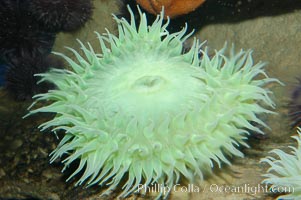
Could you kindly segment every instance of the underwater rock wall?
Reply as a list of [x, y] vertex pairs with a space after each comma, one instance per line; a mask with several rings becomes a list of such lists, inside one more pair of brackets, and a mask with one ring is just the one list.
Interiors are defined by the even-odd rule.
[[210, 47], [214, 49], [222, 47], [226, 40], [229, 44], [234, 43], [237, 48], [249, 48], [254, 49], [254, 58], [258, 60], [268, 61], [267, 71], [272, 77], [276, 76], [285, 83], [295, 82], [294, 78], [301, 74], [301, 64], [300, 60], [301, 54], [301, 25], [300, 23], [301, 13], [299, 9], [294, 12], [276, 16], [270, 16], [260, 17], [232, 24], [213, 24], [205, 26], [204, 28], [197, 33], [198, 37], [202, 40], [207, 40]]

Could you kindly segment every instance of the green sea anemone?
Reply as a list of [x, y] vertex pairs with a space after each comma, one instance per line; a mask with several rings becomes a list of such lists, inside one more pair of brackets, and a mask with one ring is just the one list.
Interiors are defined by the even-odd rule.
[[301, 131], [298, 127], [298, 136], [291, 136], [297, 141], [298, 145], [296, 149], [294, 146], [289, 146], [292, 150], [291, 154], [285, 153], [284, 151], [277, 149], [272, 150], [271, 153], [278, 155], [279, 159], [269, 156], [261, 160], [261, 162], [268, 163], [270, 167], [264, 176], [265, 178], [262, 183], [271, 185], [270, 189], [272, 192], [289, 193], [285, 195], [280, 196], [276, 199], [280, 200], [284, 200], [301, 199]]
[[[88, 186], [93, 184], [108, 185], [105, 195], [121, 184], [121, 180], [126, 179], [119, 197], [125, 197], [137, 191], [139, 185], [161, 184], [170, 187], [177, 183], [181, 176], [192, 182], [203, 177], [204, 172], [210, 171], [214, 165], [220, 166], [222, 162], [230, 164], [228, 157], [232, 155], [244, 157], [238, 149], [240, 145], [248, 146], [244, 141], [250, 130], [261, 133], [263, 132], [253, 124], [267, 125], [256, 116], [262, 113], [272, 113], [263, 106], [275, 107], [269, 96], [271, 92], [263, 87], [268, 83], [278, 81], [267, 76], [264, 71], [262, 62], [253, 65], [252, 52], [241, 50], [237, 55], [232, 47], [228, 57], [224, 56], [225, 48], [215, 52], [213, 57], [208, 57], [207, 48], [201, 49], [202, 44], [196, 39], [187, 54], [182, 52], [184, 42], [190, 35], [185, 36], [186, 28], [179, 32], [171, 34], [166, 30], [168, 23], [163, 23], [163, 13], [148, 27], [145, 14], [140, 12], [140, 24], [136, 27], [133, 13], [131, 12], [131, 22], [114, 17], [118, 25], [118, 37], [108, 32], [104, 35], [97, 34], [103, 54], [96, 53], [88, 42], [87, 48], [80, 41], [83, 57], [70, 47], [77, 61], [59, 53], [70, 65], [71, 70], [54, 69], [48, 73], [42, 74], [42, 81], [48, 81], [56, 85], [57, 89], [33, 97], [38, 101], [49, 101], [48, 105], [31, 110], [29, 114], [42, 113], [56, 113], [56, 117], [40, 126], [42, 130], [50, 128], [54, 131], [63, 130], [66, 134], [52, 154], [51, 162], [64, 155], [67, 157], [63, 161], [65, 168], [79, 158], [80, 162], [78, 168], [69, 179], [84, 171], [76, 184], [85, 182]], [[163, 196], [161, 191], [157, 197]]]

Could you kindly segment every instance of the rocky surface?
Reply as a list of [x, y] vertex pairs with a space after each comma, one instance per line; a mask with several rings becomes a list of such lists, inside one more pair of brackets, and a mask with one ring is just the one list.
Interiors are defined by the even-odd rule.
[[[176, 188], [178, 192], [173, 192], [169, 198], [172, 200], [230, 199], [273, 199], [276, 195], [265, 191], [254, 192], [250, 191], [232, 192], [212, 192], [209, 187], [215, 184], [242, 187], [247, 184], [254, 189], [262, 180], [261, 175], [266, 172], [268, 166], [259, 163], [260, 158], [265, 157], [272, 148], [286, 148], [288, 144], [296, 144], [288, 137], [296, 132], [289, 128], [289, 121], [287, 117], [287, 106], [292, 90], [297, 82], [296, 77], [301, 77], [301, 26], [300, 22], [301, 12], [297, 9], [290, 9], [283, 12], [277, 11], [277, 13], [248, 17], [241, 17], [241, 19], [211, 22], [200, 28], [200, 30], [194, 35], [201, 40], [207, 40], [207, 44], [211, 50], [221, 48], [226, 40], [229, 44], [234, 43], [237, 49], [253, 49], [255, 62], [262, 60], [268, 62], [266, 69], [269, 76], [277, 78], [283, 82], [286, 86], [271, 85], [277, 105], [276, 110], [277, 114], [266, 119], [272, 130], [266, 130], [266, 137], [252, 137], [248, 142], [252, 148], [243, 150], [246, 158], [233, 158], [231, 166], [225, 166], [221, 169], [215, 169], [215, 175], [207, 178], [205, 182], [198, 184], [200, 192], [180, 192], [181, 187]], [[62, 168], [59, 160], [50, 165], [48, 155], [55, 147], [59, 140], [52, 134], [38, 132], [37, 126], [50, 117], [41, 115], [22, 119], [30, 102], [21, 103], [15, 102], [1, 89], [0, 95], [0, 199], [73, 200], [84, 200], [113, 199], [118, 192], [110, 197], [100, 197], [101, 188], [97, 187], [88, 188], [80, 187], [73, 187], [75, 180], [64, 182], [75, 166], [70, 167], [64, 174], [60, 172]], [[78, 48], [76, 38], [86, 41], [90, 41], [94, 48], [98, 46], [94, 33], [95, 29], [101, 33], [107, 28], [113, 32], [117, 31], [110, 14], [119, 12], [120, 1], [104, 0], [95, 0], [95, 7], [93, 20], [87, 24], [85, 29], [72, 34], [60, 34], [56, 42], [55, 50], [71, 55], [62, 47], [67, 46]], [[128, 199], [152, 199], [151, 195], [146, 197], [131, 197]], [[232, 6], [234, 10], [239, 8]]]

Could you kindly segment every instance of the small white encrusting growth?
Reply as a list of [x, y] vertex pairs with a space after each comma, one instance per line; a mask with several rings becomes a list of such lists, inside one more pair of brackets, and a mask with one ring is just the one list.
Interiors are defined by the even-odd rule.
[[[118, 186], [123, 178], [127, 180], [119, 197], [125, 197], [137, 191], [139, 184], [149, 185], [160, 184], [171, 187], [177, 182], [181, 176], [192, 182], [196, 179], [203, 179], [203, 173], [210, 171], [214, 165], [220, 166], [222, 162], [230, 164], [227, 157], [232, 155], [244, 157], [238, 149], [239, 145], [248, 146], [244, 141], [250, 130], [262, 133], [251, 121], [267, 127], [265, 123], [258, 118], [259, 113], [273, 113], [265, 107], [273, 108], [274, 104], [270, 98], [271, 91], [263, 87], [278, 80], [267, 77], [264, 71], [264, 63], [253, 64], [252, 51], [241, 51], [236, 54], [232, 46], [229, 57], [224, 56], [226, 47], [216, 52], [212, 58], [208, 57], [207, 48], [201, 49], [202, 45], [195, 39], [189, 52], [182, 54], [183, 43], [190, 35], [185, 36], [186, 28], [179, 32], [171, 34], [166, 30], [168, 23], [163, 24], [163, 13], [148, 27], [145, 14], [140, 12], [140, 25], [136, 27], [134, 16], [130, 9], [131, 17], [130, 23], [123, 19], [114, 18], [118, 25], [118, 37], [108, 32], [104, 35], [97, 34], [103, 54], [96, 53], [88, 42], [88, 48], [80, 42], [84, 57], [69, 47], [78, 61], [74, 61], [65, 55], [57, 53], [69, 63], [72, 70], [53, 69], [50, 73], [41, 74], [42, 81], [48, 81], [56, 85], [57, 89], [35, 96], [36, 101], [50, 101], [50, 104], [30, 111], [30, 114], [45, 112], [56, 113], [55, 118], [40, 125], [42, 130], [49, 128], [65, 131], [65, 136], [51, 155], [51, 162], [63, 155], [68, 155], [63, 162], [67, 168], [75, 159], [81, 159], [78, 168], [69, 178], [76, 176], [80, 171], [84, 171], [77, 184], [87, 183], [87, 185], [97, 184], [109, 186], [105, 194]], [[157, 197], [163, 196], [162, 191]]]
[[270, 185], [271, 191], [275, 192], [284, 193], [288, 193], [280, 196], [276, 199], [281, 200], [288, 200], [295, 199], [293, 200], [301, 199], [301, 129], [298, 127], [298, 136], [292, 136], [297, 142], [297, 147], [290, 146], [288, 147], [292, 149], [291, 153], [286, 153], [279, 149], [275, 149], [270, 152], [276, 154], [278, 158], [273, 157], [269, 156], [260, 160], [262, 161], [260, 162], [267, 163], [271, 166], [267, 171], [267, 174], [263, 175], [265, 178], [262, 183]]

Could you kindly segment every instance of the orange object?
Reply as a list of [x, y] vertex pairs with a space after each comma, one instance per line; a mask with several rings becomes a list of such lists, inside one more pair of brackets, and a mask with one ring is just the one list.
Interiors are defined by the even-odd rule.
[[139, 5], [149, 12], [153, 14], [158, 14], [162, 11], [162, 6], [164, 6], [164, 11], [165, 19], [168, 15], [171, 18], [173, 18], [180, 15], [186, 14], [192, 11], [193, 11], [203, 3], [206, 1], [204, 0], [136, 0]]

